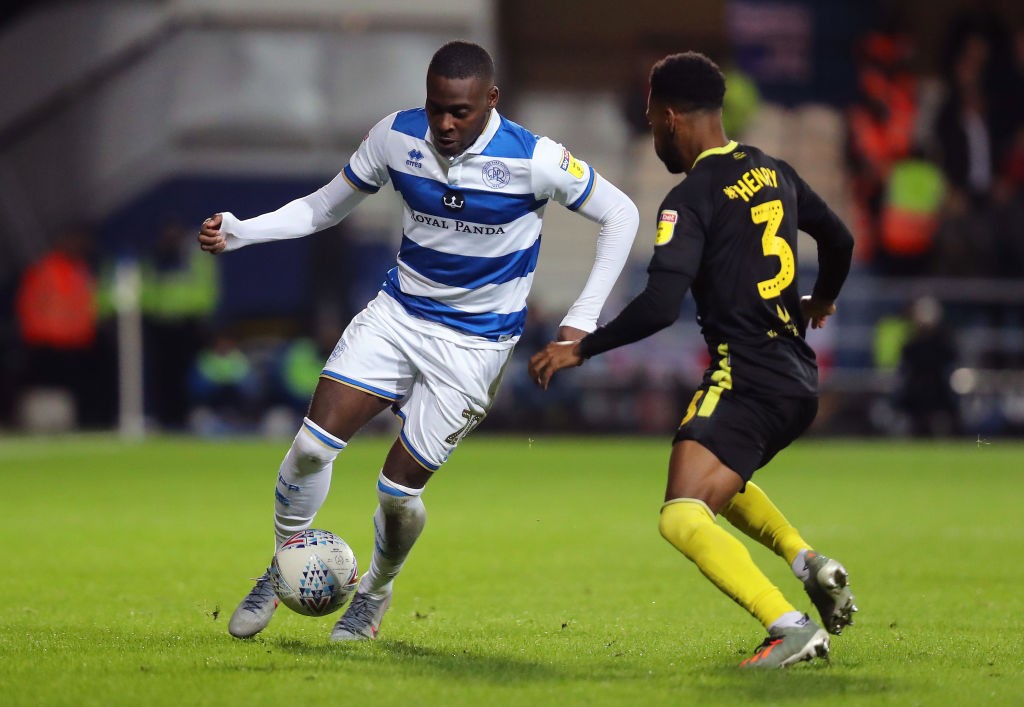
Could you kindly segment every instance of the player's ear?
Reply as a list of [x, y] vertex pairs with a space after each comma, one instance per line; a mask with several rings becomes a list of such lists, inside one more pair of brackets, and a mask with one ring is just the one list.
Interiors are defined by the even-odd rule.
[[674, 135], [677, 127], [677, 122], [682, 114], [675, 110], [672, 106], [666, 105], [663, 110], [666, 123], [669, 135]]
[[488, 109], [492, 109], [496, 107], [499, 97], [499, 90], [497, 86], [493, 86], [488, 90], [487, 99], [487, 105]]

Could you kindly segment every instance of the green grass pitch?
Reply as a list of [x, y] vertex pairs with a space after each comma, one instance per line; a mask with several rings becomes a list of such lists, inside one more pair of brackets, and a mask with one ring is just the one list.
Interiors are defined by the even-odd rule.
[[[289, 442], [157, 439], [126, 445], [109, 438], [0, 441], [0, 481], [5, 494], [0, 521], [6, 551], [0, 581], [0, 705], [67, 705], [549, 705], [812, 704], [915, 705], [1020, 704], [1024, 694], [1024, 445], [1007, 441], [924, 443], [804, 440], [782, 454], [756, 478], [816, 547], [847, 564], [860, 608], [856, 625], [832, 640], [832, 660], [770, 673], [741, 672], [734, 667], [762, 640], [761, 626], [709, 584], [690, 563], [657, 535], [657, 520], [669, 447], [666, 439], [475, 437], [466, 441], [427, 489], [428, 524], [400, 579], [378, 642], [352, 645], [329, 645], [326, 637], [337, 615], [314, 620], [280, 609], [268, 630], [248, 642], [227, 635], [227, 617], [270, 558], [273, 474]], [[336, 462], [332, 492], [316, 523], [348, 539], [363, 566], [370, 560], [376, 477], [389, 440], [358, 438]], [[752, 556], [799, 608], [812, 609], [784, 562], [750, 542]]]

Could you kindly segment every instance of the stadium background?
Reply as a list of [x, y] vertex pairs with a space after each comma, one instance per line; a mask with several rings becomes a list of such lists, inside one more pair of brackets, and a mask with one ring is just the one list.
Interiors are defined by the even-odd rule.
[[[0, 31], [0, 352], [0, 429], [14, 432], [116, 427], [128, 435], [159, 431], [290, 433], [302, 406], [294, 354], [316, 349], [319, 333], [332, 342], [349, 317], [372, 296], [398, 245], [398, 200], [382, 191], [330, 234], [250, 249], [217, 260], [215, 296], [179, 321], [143, 298], [139, 315], [110, 306], [114, 271], [130, 279], [131, 264], [157, 262], [157, 274], [187, 268], [186, 258], [167, 263], [154, 256], [162, 233], [175, 226], [191, 234], [201, 219], [220, 209], [251, 217], [317, 188], [337, 172], [370, 125], [393, 110], [421, 104], [425, 66], [436, 46], [456, 36], [480, 41], [496, 54], [503, 115], [561, 142], [631, 194], [641, 209], [641, 227], [630, 263], [605, 311], [611, 315], [643, 285], [657, 203], [674, 181], [656, 160], [638, 117], [650, 62], [668, 52], [694, 48], [710, 53], [730, 74], [730, 133], [791, 161], [849, 223], [858, 237], [857, 261], [834, 322], [810, 338], [822, 361], [823, 403], [816, 434], [1019, 436], [1024, 427], [1024, 7], [1016, 2], [741, 0], [672, 4], [635, 0], [626, 14], [621, 3], [458, 0], [430, 2], [297, 0], [286, 5], [262, 0], [170, 0], [145, 2], [28, 2], [7, 4]], [[706, 362], [691, 305], [673, 328], [569, 372], [543, 397], [524, 376], [525, 358], [552, 335], [561, 313], [580, 289], [592, 260], [593, 225], [550, 207], [528, 329], [485, 430], [664, 433], [672, 428]], [[16, 303], [24, 274], [72, 229], [86, 232], [100, 306], [93, 343], [65, 359], [86, 361], [72, 381], [35, 381]], [[942, 124], [973, 66], [983, 140], [980, 174], [969, 138], [966, 173]], [[924, 389], [948, 392], [909, 401], [917, 371], [935, 370]], [[814, 269], [813, 243], [806, 238], [800, 255], [806, 290]], [[183, 417], [162, 409], [175, 390], [185, 394]], [[184, 370], [166, 362], [168, 352], [190, 364]]]

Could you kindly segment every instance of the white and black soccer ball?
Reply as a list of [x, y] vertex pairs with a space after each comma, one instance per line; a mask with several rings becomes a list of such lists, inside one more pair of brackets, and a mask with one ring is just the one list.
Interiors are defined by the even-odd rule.
[[354, 553], [346, 542], [331, 532], [320, 529], [309, 529], [292, 535], [274, 555], [269, 572], [271, 584], [280, 601], [290, 609], [300, 614], [310, 616], [325, 616], [341, 608], [355, 592], [358, 581], [358, 568]]

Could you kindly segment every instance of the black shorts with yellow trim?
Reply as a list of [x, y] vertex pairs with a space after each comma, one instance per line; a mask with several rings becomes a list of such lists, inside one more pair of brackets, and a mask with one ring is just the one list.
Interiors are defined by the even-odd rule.
[[724, 464], [741, 476], [745, 482], [750, 480], [754, 472], [766, 464], [779, 452], [805, 432], [816, 416], [818, 404], [816, 397], [763, 397], [737, 393], [709, 382], [701, 386], [694, 395], [673, 441], [692, 440], [707, 448]]

